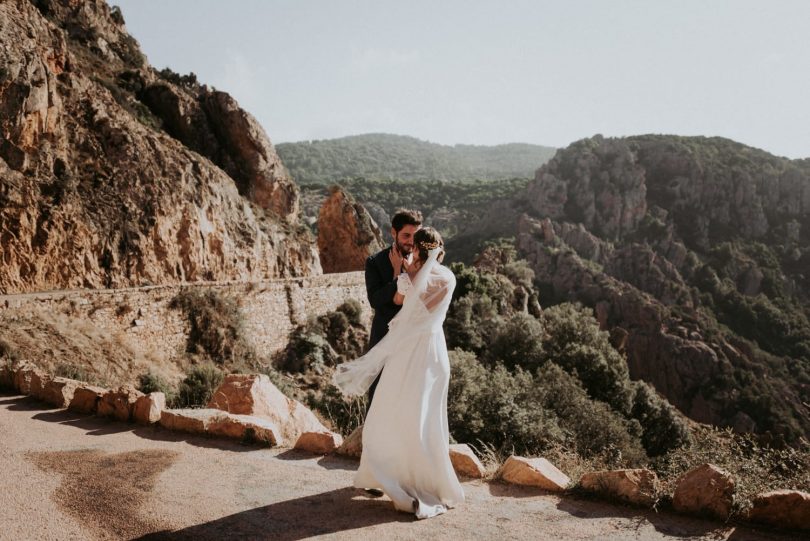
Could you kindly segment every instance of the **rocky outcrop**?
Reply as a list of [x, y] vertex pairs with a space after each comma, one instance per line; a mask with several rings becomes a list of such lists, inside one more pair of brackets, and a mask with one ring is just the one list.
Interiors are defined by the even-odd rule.
[[81, 413], [93, 414], [97, 412], [98, 404], [106, 391], [107, 390], [100, 387], [85, 384], [81, 384], [75, 389], [73, 397], [67, 409]]
[[[261, 279], [304, 275], [321, 272], [313, 239], [305, 229], [298, 227], [297, 192], [262, 128], [228, 96], [195, 85], [179, 86], [166, 81], [145, 63], [135, 40], [128, 35], [119, 11], [110, 9], [104, 1], [43, 0], [36, 3], [14, 0], [0, 4], [0, 113], [0, 231], [0, 292], [17, 292], [51, 289], [118, 287], [206, 280]], [[192, 101], [195, 108], [180, 110], [174, 124], [155, 114], [140, 99], [148, 88], [161, 84]], [[198, 138], [212, 141], [212, 148], [173, 136], [170, 127], [187, 120], [191, 131], [198, 132], [201, 111], [207, 123]]]
[[322, 268], [325, 273], [346, 272], [364, 270], [366, 258], [382, 249], [384, 245], [380, 229], [365, 209], [340, 187], [334, 186], [331, 190], [331, 194], [321, 207], [318, 220], [318, 246]]
[[131, 386], [122, 386], [117, 389], [107, 391], [101, 397], [97, 406], [97, 415], [105, 417], [111, 417], [119, 421], [127, 422], [132, 419], [135, 405], [139, 398], [145, 395]]

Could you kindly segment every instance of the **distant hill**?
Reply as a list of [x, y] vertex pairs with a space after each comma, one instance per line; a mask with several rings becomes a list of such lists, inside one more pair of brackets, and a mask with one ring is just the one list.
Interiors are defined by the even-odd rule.
[[346, 178], [364, 177], [369, 179], [418, 181], [423, 180], [463, 181], [476, 180], [496, 180], [510, 178], [532, 178], [536, 170], [549, 160], [556, 152], [556, 148], [520, 143], [513, 143], [494, 146], [462, 145], [448, 146], [423, 141], [413, 137], [387, 134], [366, 134], [333, 139], [278, 144], [275, 148], [297, 184], [327, 184]]

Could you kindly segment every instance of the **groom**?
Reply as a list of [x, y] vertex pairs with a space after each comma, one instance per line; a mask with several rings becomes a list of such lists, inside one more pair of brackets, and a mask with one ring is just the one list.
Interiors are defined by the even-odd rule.
[[[392, 245], [368, 258], [365, 265], [365, 283], [369, 302], [374, 311], [369, 346], [369, 350], [380, 341], [388, 331], [388, 324], [400, 310], [401, 306], [394, 303], [394, 296], [397, 292], [397, 276], [408, 268], [413, 247], [413, 236], [422, 224], [422, 214], [418, 211], [400, 209], [393, 215], [391, 233], [393, 240]], [[379, 374], [369, 389], [368, 407], [370, 407], [380, 376]]]

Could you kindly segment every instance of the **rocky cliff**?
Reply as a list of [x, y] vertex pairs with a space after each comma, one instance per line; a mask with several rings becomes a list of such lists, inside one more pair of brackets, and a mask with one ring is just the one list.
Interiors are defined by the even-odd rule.
[[366, 259], [385, 247], [380, 229], [363, 206], [354, 200], [352, 196], [338, 186], [332, 186], [330, 195], [320, 208], [318, 223], [318, 245], [321, 264], [325, 273], [347, 272], [364, 270]]
[[574, 299], [593, 308], [602, 325], [626, 353], [632, 377], [648, 381], [691, 418], [743, 431], [765, 432], [793, 441], [810, 435], [810, 177], [810, 161], [788, 160], [721, 138], [651, 136], [611, 139], [598, 136], [571, 144], [540, 169], [524, 196], [529, 209], [519, 225], [518, 245], [530, 262], [545, 293], [545, 303]]
[[198, 84], [194, 76], [179, 76], [167, 70], [159, 73], [148, 65], [135, 40], [127, 33], [120, 11], [101, 0], [11, 0], [0, 3], [0, 259], [0, 293], [83, 287], [113, 287], [206, 280], [255, 279], [306, 275], [321, 272], [313, 237], [299, 222], [298, 190], [283, 167], [267, 135], [255, 119], [226, 94]]

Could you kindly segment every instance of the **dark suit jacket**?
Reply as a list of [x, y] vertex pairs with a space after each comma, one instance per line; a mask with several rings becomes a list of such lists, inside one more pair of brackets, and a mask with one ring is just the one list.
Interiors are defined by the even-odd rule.
[[369, 303], [374, 311], [369, 345], [369, 349], [381, 340], [388, 331], [388, 324], [402, 307], [393, 303], [393, 298], [397, 290], [397, 281], [393, 274], [393, 269], [389, 257], [391, 246], [367, 258], [365, 266], [365, 281]]

